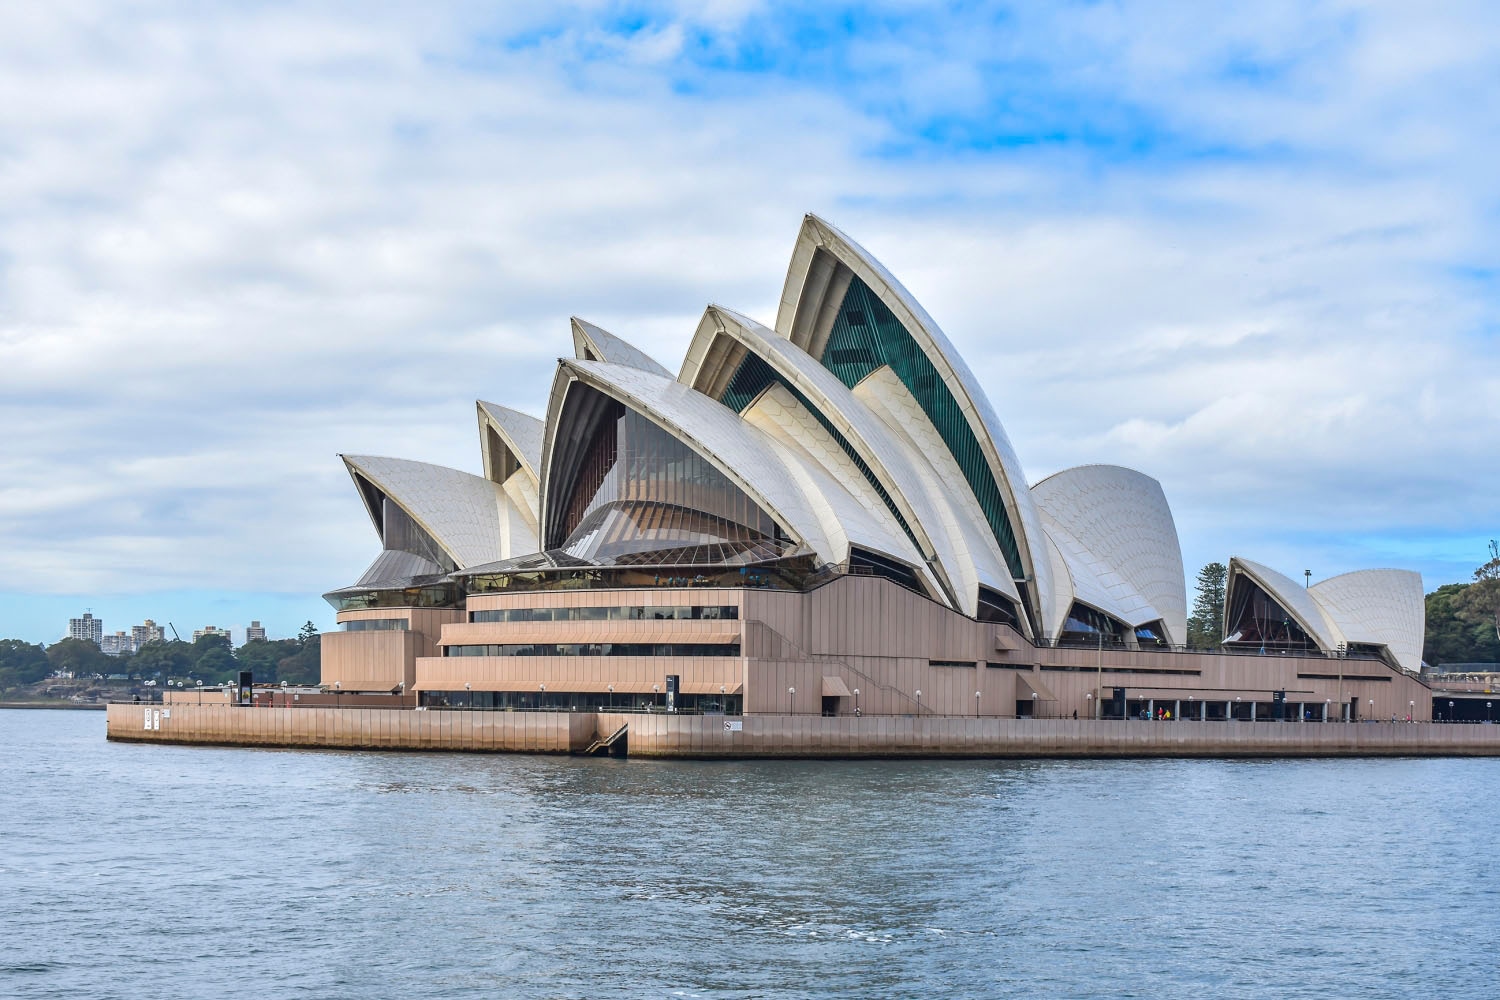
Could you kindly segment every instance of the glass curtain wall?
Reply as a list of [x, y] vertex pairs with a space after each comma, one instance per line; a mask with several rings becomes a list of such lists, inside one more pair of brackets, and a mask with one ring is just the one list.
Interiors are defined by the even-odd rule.
[[928, 357], [897, 318], [858, 276], [852, 276], [822, 355], [821, 364], [851, 388], [882, 366], [889, 365], [938, 431], [972, 489], [1016, 580], [1026, 577], [1015, 533], [1004, 505], [1003, 496], [976, 437], [964, 413]]
[[1310, 651], [1319, 650], [1317, 644], [1279, 603], [1246, 576], [1237, 574], [1232, 584], [1228, 605], [1225, 645], [1252, 646], [1265, 650]]
[[[703, 456], [641, 414], [612, 400], [601, 406], [584, 399], [582, 412], [594, 414], [587, 440], [572, 451], [571, 467], [560, 470], [559, 522], [553, 526], [562, 543], [554, 545], [573, 557], [599, 564], [683, 566], [702, 565], [737, 566], [777, 559], [793, 547], [774, 520]], [[582, 385], [569, 392], [603, 394]]]

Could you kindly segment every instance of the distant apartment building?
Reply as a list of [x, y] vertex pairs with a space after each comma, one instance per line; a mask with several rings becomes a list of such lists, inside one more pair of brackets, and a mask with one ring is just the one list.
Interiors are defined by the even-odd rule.
[[99, 644], [101, 651], [110, 656], [118, 656], [133, 653], [136, 648], [131, 635], [120, 630], [112, 634], [102, 636]]
[[204, 636], [222, 636], [232, 645], [232, 637], [229, 629], [220, 629], [213, 625], [206, 625], [204, 628], [193, 631], [193, 642]]
[[150, 642], [160, 642], [164, 640], [163, 628], [150, 619], [146, 619], [143, 624], [132, 626], [131, 633], [132, 651], [138, 650], [144, 645]]
[[267, 638], [265, 629], [258, 620], [253, 620], [245, 631], [245, 640], [247, 643], [252, 641], [259, 640], [263, 641]]
[[70, 619], [69, 624], [68, 637], [85, 641], [91, 642], [102, 647], [103, 633], [103, 627], [102, 620], [94, 617], [91, 613], [85, 612], [81, 618]]

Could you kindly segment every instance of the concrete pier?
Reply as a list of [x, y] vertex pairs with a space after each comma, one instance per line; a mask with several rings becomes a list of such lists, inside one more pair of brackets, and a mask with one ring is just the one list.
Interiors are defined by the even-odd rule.
[[838, 717], [791, 715], [716, 716], [575, 712], [569, 713], [305, 707], [244, 708], [228, 705], [114, 705], [108, 707], [107, 736], [115, 741], [244, 746], [477, 752], [576, 753], [625, 726], [631, 756], [703, 758], [797, 757], [1311, 757], [1334, 756], [1500, 756], [1500, 724], [1123, 721], [892, 716]]

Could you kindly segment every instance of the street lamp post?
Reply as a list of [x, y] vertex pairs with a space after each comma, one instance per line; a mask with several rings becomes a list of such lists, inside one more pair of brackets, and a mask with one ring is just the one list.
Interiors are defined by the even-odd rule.
[[788, 686], [788, 713], [789, 715], [793, 714], [793, 699], [796, 693], [796, 690], [794, 686]]
[[473, 708], [472, 691], [472, 684], [469, 682], [465, 682], [466, 700], [466, 706], [471, 712]]
[[1086, 696], [1087, 713], [1090, 718], [1095, 718], [1094, 711], [1094, 696], [1092, 692], [1088, 692]]
[[976, 720], [979, 716], [980, 712], [980, 702], [982, 693], [979, 691], [975, 691]]
[[915, 690], [915, 697], [917, 705], [917, 714], [920, 718], [921, 710], [921, 699], [922, 693], [920, 689]]
[[1368, 699], [1369, 709], [1368, 713], [1370, 721], [1374, 721], [1374, 700], [1373, 699]]
[[1037, 720], [1039, 708], [1038, 693], [1034, 690], [1031, 695], [1033, 702], [1032, 718]]
[[1414, 700], [1409, 701], [1409, 711], [1407, 721], [1410, 723], [1415, 721], [1414, 714], [1415, 716], [1414, 707]]
[[341, 681], [335, 681], [336, 709], [341, 707]]
[[856, 717], [860, 717], [861, 713], [859, 703], [859, 699], [861, 692], [859, 688], [855, 688], [852, 692], [855, 700], [854, 711]]

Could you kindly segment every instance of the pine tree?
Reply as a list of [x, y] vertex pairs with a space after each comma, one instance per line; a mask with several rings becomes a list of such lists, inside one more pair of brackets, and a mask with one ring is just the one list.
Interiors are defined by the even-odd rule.
[[1188, 644], [1191, 648], [1208, 650], [1217, 649], [1224, 636], [1224, 610], [1227, 567], [1220, 562], [1213, 562], [1204, 566], [1198, 573], [1196, 583], [1197, 595], [1194, 601], [1192, 613], [1187, 620]]

